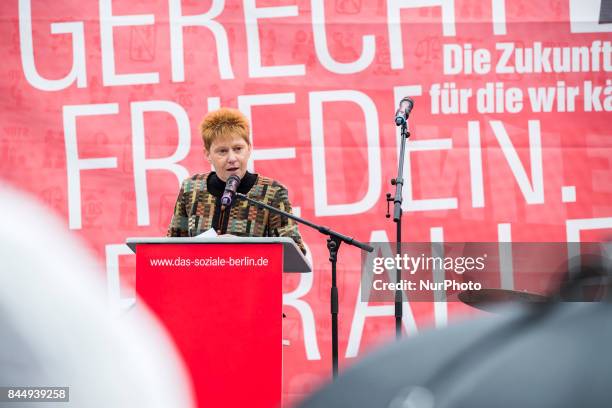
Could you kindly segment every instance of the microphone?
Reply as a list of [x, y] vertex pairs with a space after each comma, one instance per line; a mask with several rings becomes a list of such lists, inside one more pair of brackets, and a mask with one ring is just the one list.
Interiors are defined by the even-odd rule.
[[414, 101], [409, 97], [404, 97], [400, 102], [399, 107], [395, 115], [395, 122], [396, 126], [400, 126], [405, 124], [412, 109], [414, 105]]
[[224, 192], [221, 198], [221, 204], [224, 208], [232, 204], [233, 199], [241, 180], [239, 176], [235, 175], [231, 175], [227, 180], [225, 187]]

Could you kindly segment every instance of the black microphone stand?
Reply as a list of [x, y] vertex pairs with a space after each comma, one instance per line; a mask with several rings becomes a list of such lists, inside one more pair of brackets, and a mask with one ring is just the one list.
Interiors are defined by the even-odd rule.
[[[403, 173], [404, 160], [407, 140], [410, 136], [408, 129], [407, 116], [401, 126], [401, 142], [397, 177], [391, 180], [391, 184], [395, 186], [395, 193], [393, 198], [390, 193], [386, 193], [387, 207], [387, 211], [386, 218], [390, 218], [389, 209], [389, 202], [393, 201], [394, 205], [393, 220], [396, 224], [396, 254], [400, 256], [402, 250], [401, 246], [402, 216], [402, 190], [404, 182]], [[396, 338], [400, 339], [402, 335], [403, 297], [402, 290], [396, 289], [395, 294], [395, 324]], [[396, 267], [396, 282], [399, 284], [395, 287], [400, 287], [401, 277], [401, 270]]]
[[338, 375], [338, 313], [339, 309], [338, 292], [336, 280], [336, 266], [339, 247], [342, 242], [355, 246], [365, 251], [372, 252], [373, 247], [347, 236], [334, 231], [327, 227], [318, 225], [304, 219], [278, 209], [262, 202], [252, 199], [241, 193], [236, 193], [236, 196], [258, 206], [269, 210], [275, 213], [294, 220], [299, 223], [306, 225], [318, 231], [322, 234], [328, 236], [327, 243], [332, 270], [332, 283], [330, 297], [332, 328], [332, 373], [334, 380]]

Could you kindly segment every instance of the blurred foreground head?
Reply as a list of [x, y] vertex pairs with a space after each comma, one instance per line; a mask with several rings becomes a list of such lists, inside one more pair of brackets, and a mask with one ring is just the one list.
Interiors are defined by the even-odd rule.
[[[541, 408], [612, 407], [612, 310], [609, 265], [602, 257], [586, 257], [579, 263], [574, 262], [570, 271], [571, 279], [564, 284], [560, 296], [554, 301], [521, 308], [510, 308], [497, 315], [476, 319], [439, 330], [432, 330], [390, 345], [358, 362], [346, 371], [334, 382], [308, 398], [301, 404], [301, 408], [325, 407], [370, 408], [498, 408], [533, 407]], [[601, 302], [585, 302], [596, 299]]]
[[[612, 261], [609, 254], [603, 253], [598, 254], [582, 254], [569, 259], [562, 269], [566, 278], [561, 284], [555, 299], [559, 301], [569, 302], [574, 301], [594, 302], [597, 301], [612, 301]], [[607, 249], [611, 244], [602, 244], [602, 249]]]
[[[98, 264], [66, 230], [65, 226], [49, 211], [35, 203], [28, 197], [0, 184], [0, 328], [0, 386], [30, 387], [35, 386], [47, 386], [70, 387], [70, 402], [56, 404], [45, 402], [44, 406], [79, 407], [135, 407], [160, 408], [193, 406], [188, 377], [170, 340], [158, 322], [142, 307], [120, 319], [111, 315], [106, 303], [105, 285]], [[23, 403], [0, 403], [4, 407], [24, 407]]]

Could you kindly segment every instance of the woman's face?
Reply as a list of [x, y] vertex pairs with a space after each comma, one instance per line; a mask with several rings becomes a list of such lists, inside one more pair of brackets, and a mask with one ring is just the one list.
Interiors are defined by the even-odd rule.
[[241, 136], [233, 136], [232, 138], [223, 140], [215, 140], [211, 145], [209, 150], [204, 149], [207, 160], [211, 163], [220, 179], [226, 182], [230, 175], [234, 174], [238, 176], [242, 179], [247, 171], [247, 165], [251, 152], [251, 147]]

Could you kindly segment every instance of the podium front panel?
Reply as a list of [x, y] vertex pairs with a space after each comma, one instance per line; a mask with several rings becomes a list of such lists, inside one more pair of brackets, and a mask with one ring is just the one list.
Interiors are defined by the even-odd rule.
[[140, 244], [137, 248], [137, 266], [136, 289], [138, 294], [161, 320], [175, 342], [190, 372], [199, 407], [243, 406], [280, 407], [282, 383], [282, 244]]

